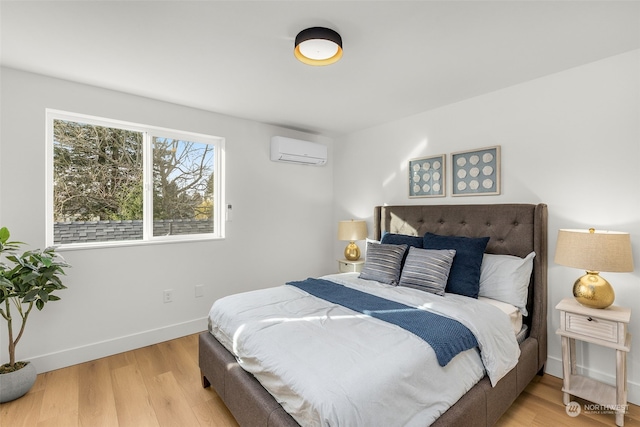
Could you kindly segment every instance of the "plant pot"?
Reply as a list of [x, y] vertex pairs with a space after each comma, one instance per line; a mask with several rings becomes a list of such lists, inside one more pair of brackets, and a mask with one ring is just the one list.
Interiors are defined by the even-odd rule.
[[11, 401], [23, 396], [29, 391], [35, 382], [37, 375], [36, 369], [32, 363], [29, 363], [22, 368], [16, 371], [4, 374], [0, 374], [0, 403], [3, 403]]

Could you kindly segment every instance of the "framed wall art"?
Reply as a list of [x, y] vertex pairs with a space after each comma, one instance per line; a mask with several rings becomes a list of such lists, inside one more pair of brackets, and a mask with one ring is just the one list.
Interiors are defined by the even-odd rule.
[[409, 198], [432, 197], [445, 197], [445, 154], [435, 156], [412, 159], [409, 162]]
[[500, 173], [500, 146], [494, 146], [475, 150], [459, 152], [451, 154], [452, 169], [452, 196], [458, 196], [491, 195], [499, 195], [501, 190]]

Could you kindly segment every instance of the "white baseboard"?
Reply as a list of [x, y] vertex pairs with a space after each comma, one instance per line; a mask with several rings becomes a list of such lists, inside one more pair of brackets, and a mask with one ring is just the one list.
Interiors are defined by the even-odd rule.
[[36, 368], [38, 373], [46, 372], [105, 357], [192, 334], [207, 330], [207, 317], [193, 320], [160, 328], [98, 342], [29, 358]]
[[[605, 374], [601, 372], [587, 369], [580, 365], [577, 365], [577, 370], [580, 375], [584, 375], [607, 384], [615, 386], [616, 382], [616, 378], [613, 375]], [[563, 378], [562, 358], [548, 357], [547, 357], [545, 372], [559, 378]], [[636, 405], [640, 405], [640, 384], [627, 381], [628, 402]]]

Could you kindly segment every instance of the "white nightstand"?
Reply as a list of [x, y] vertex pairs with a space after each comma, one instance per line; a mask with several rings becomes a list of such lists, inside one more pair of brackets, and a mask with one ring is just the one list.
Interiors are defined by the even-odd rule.
[[[572, 394], [600, 405], [615, 405], [616, 419], [616, 425], [623, 426], [627, 400], [626, 357], [630, 349], [631, 335], [626, 331], [630, 320], [631, 309], [611, 305], [608, 309], [595, 309], [582, 306], [574, 298], [566, 298], [556, 305], [556, 309], [560, 311], [560, 327], [556, 333], [562, 337], [563, 379], [563, 404], [568, 405]], [[616, 386], [611, 386], [584, 376], [578, 375], [576, 369], [576, 352], [575, 339], [611, 348], [616, 350]]]
[[355, 261], [351, 261], [346, 259], [338, 259], [338, 268], [340, 273], [353, 272], [361, 272], [365, 261], [361, 259]]

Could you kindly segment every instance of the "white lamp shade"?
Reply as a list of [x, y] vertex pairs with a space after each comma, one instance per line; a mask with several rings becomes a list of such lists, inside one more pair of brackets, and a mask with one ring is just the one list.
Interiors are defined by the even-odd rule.
[[563, 229], [558, 231], [555, 259], [555, 263], [566, 266], [597, 272], [632, 272], [634, 269], [630, 238], [629, 233], [610, 231]]
[[345, 241], [351, 241], [362, 240], [366, 238], [368, 234], [366, 222], [363, 220], [348, 220], [346, 221], [340, 221], [338, 225], [338, 240]]
[[300, 53], [307, 58], [318, 61], [321, 60], [325, 60], [332, 57], [337, 54], [340, 47], [332, 41], [320, 39], [312, 39], [300, 43], [298, 46]]

